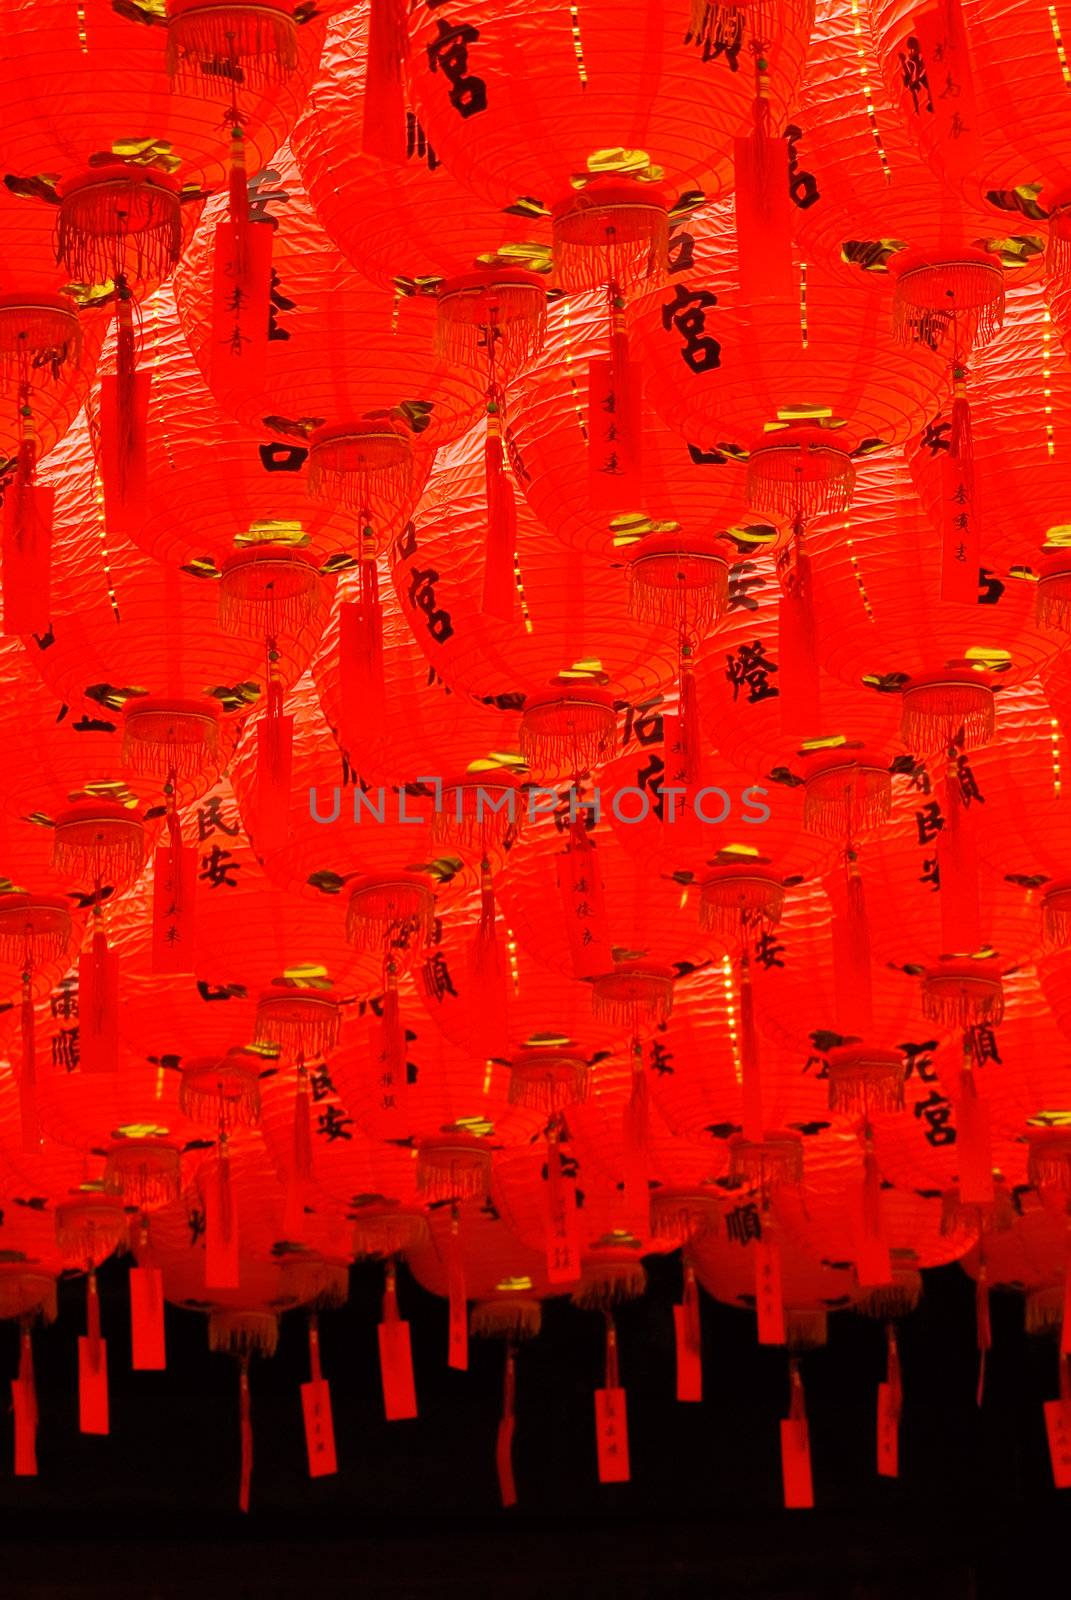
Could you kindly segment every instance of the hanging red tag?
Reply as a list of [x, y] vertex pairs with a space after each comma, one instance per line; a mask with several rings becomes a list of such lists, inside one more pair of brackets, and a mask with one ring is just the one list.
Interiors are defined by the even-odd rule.
[[580, 1278], [580, 1249], [579, 1226], [575, 1182], [563, 1177], [560, 1182], [556, 1200], [551, 1199], [547, 1233], [546, 1264], [547, 1279], [551, 1284], [575, 1284]]
[[1044, 1412], [1054, 1484], [1057, 1489], [1071, 1488], [1071, 1403], [1060, 1399], [1044, 1402]]
[[772, 299], [789, 305], [799, 290], [794, 282], [791, 243], [791, 210], [787, 140], [755, 133], [735, 140], [735, 199], [739, 280], [741, 293], [749, 304]]
[[[109, 531], [130, 536], [137, 532], [145, 514], [147, 483], [147, 446], [150, 391], [150, 373], [144, 370], [131, 373], [122, 379], [112, 374], [100, 379], [100, 471], [104, 494], [106, 519]], [[129, 404], [126, 408], [121, 402], [120, 385], [125, 389]]]
[[784, 1506], [788, 1509], [802, 1509], [813, 1508], [814, 1502], [808, 1429], [806, 1418], [789, 1418], [780, 1421]]
[[785, 1345], [786, 1339], [780, 1252], [776, 1242], [760, 1240], [753, 1245], [755, 1257], [755, 1288], [759, 1343], [766, 1345]]
[[238, 1221], [228, 1173], [224, 1171], [224, 1163], [217, 1161], [208, 1176], [206, 1184], [205, 1289], [238, 1289], [240, 1282]]
[[301, 1384], [301, 1393], [310, 1478], [333, 1475], [337, 1470], [337, 1463], [329, 1385], [324, 1378]]
[[455, 1370], [467, 1371], [469, 1366], [469, 1332], [467, 1300], [464, 1295], [451, 1293], [449, 1307], [448, 1367]]
[[418, 1414], [412, 1360], [409, 1323], [399, 1319], [389, 1319], [380, 1323], [378, 1329], [380, 1364], [385, 1416], [388, 1421], [415, 1419]]
[[256, 807], [258, 851], [271, 852], [284, 848], [287, 839], [292, 770], [294, 719], [293, 715], [276, 715], [263, 717], [257, 725]]
[[12, 1404], [14, 1424], [14, 1473], [15, 1477], [36, 1476], [38, 1471], [36, 1451], [37, 1411], [36, 1398], [33, 1387], [16, 1378], [11, 1384]]
[[273, 229], [270, 223], [249, 223], [242, 229], [240, 250], [237, 231], [229, 219], [216, 224], [214, 245], [211, 323], [211, 382], [216, 391], [248, 393], [264, 386], [269, 338]]
[[596, 1434], [598, 1459], [598, 1476], [601, 1483], [629, 1482], [630, 1478], [626, 1399], [626, 1391], [620, 1387], [595, 1389]]
[[961, 1203], [970, 1205], [991, 1203], [994, 1199], [993, 1158], [988, 1101], [978, 1092], [974, 1071], [965, 1071], [960, 1074], [961, 1094], [958, 1108], [956, 1149]]
[[152, 952], [153, 974], [176, 973], [192, 973], [194, 969], [194, 918], [197, 872], [197, 850], [191, 846], [182, 846], [174, 850], [164, 847], [156, 850], [154, 858]]
[[813, 735], [820, 725], [820, 683], [813, 581], [810, 559], [797, 542], [787, 545], [777, 558], [778, 574], [781, 586], [779, 605], [780, 668], [778, 679], [782, 733], [798, 735]]
[[943, 601], [975, 606], [979, 596], [980, 550], [980, 532], [970, 485], [969, 464], [946, 453], [940, 461], [940, 514], [942, 539], [941, 597]]
[[700, 1351], [691, 1343], [687, 1308], [681, 1304], [674, 1304], [673, 1309], [676, 1351], [676, 1378], [677, 1382], [676, 1397], [679, 1402], [702, 1402], [702, 1364]]
[[115, 1073], [118, 1069], [119, 1049], [119, 976], [117, 951], [108, 948], [104, 935], [98, 932], [93, 936], [90, 949], [82, 953], [79, 959], [79, 1025], [80, 1067], [83, 1072]]
[[166, 1370], [166, 1354], [163, 1285], [161, 1269], [152, 1267], [133, 1267], [129, 1275], [129, 1285], [131, 1318], [132, 1366], [134, 1370]]
[[870, 1233], [864, 1226], [857, 1224], [854, 1230], [854, 1255], [857, 1279], [861, 1287], [874, 1288], [890, 1284], [893, 1280], [890, 1252], [887, 1241], [881, 1236]]
[[[557, 880], [565, 929], [575, 976], [582, 979], [594, 978], [612, 969], [613, 961], [602, 876], [596, 850], [588, 844], [571, 842], [569, 849], [557, 858]], [[579, 840], [579, 829], [571, 838]]]
[[589, 368], [588, 432], [589, 496], [591, 508], [610, 511], [635, 509], [640, 488], [639, 453], [639, 398], [642, 391], [642, 365], [627, 358], [628, 346], [624, 335], [614, 335], [615, 355], [613, 359], [590, 361]]
[[517, 1503], [517, 1497], [512, 1457], [512, 1450], [515, 1427], [515, 1417], [509, 1416], [500, 1420], [496, 1443], [496, 1466], [502, 1506], [506, 1508], [513, 1506]]
[[[109, 1402], [107, 1368], [107, 1346], [104, 1340], [95, 1341], [86, 1335], [78, 1338], [80, 1432], [105, 1436], [109, 1431]], [[94, 1361], [94, 1343], [98, 1360]]]
[[1071, 1274], [1065, 1265], [1064, 1294], [1060, 1344], [1060, 1356], [1063, 1363], [1071, 1354]]
[[909, 41], [902, 74], [905, 88], [902, 100], [909, 119], [933, 129], [939, 141], [941, 163], [947, 176], [963, 177], [970, 173], [981, 158], [979, 119], [974, 94], [972, 69], [963, 19], [958, 0], [942, 0], [938, 6], [915, 17], [912, 37]]
[[899, 1399], [892, 1384], [883, 1381], [878, 1387], [877, 1418], [877, 1471], [880, 1476], [895, 1478], [899, 1476], [899, 1444], [900, 1410]]
[[52, 534], [55, 491], [52, 487], [29, 483], [20, 486], [17, 480], [8, 484], [4, 497], [2, 530], [3, 634], [9, 636], [27, 633], [47, 633], [49, 623]]

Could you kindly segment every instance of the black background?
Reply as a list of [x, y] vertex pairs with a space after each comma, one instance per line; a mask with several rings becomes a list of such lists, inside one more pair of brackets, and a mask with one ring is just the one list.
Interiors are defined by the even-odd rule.
[[[111, 1382], [111, 1436], [82, 1437], [77, 1430], [76, 1335], [84, 1329], [84, 1283], [62, 1284], [60, 1321], [34, 1334], [40, 1415], [37, 1480], [13, 1479], [10, 1407], [0, 1429], [0, 1593], [48, 1596], [90, 1592], [123, 1596], [319, 1594], [717, 1594], [872, 1600], [897, 1595], [954, 1599], [1025, 1593], [1033, 1565], [1067, 1548], [1067, 1499], [1051, 1487], [1041, 1402], [1057, 1393], [1056, 1341], [1024, 1336], [1021, 1298], [996, 1294], [985, 1406], [975, 1406], [974, 1288], [956, 1267], [928, 1273], [923, 1304], [900, 1328], [905, 1394], [899, 1481], [876, 1478], [874, 1404], [885, 1361], [883, 1327], [851, 1314], [831, 1318], [829, 1347], [803, 1357], [817, 1509], [787, 1513], [781, 1507], [778, 1420], [787, 1407], [786, 1355], [756, 1345], [753, 1318], [703, 1298], [704, 1403], [676, 1403], [671, 1304], [681, 1289], [677, 1261], [652, 1261], [649, 1294], [618, 1313], [622, 1376], [628, 1395], [632, 1483], [601, 1487], [596, 1480], [592, 1390], [602, 1382], [602, 1318], [556, 1301], [546, 1307], [542, 1335], [519, 1351], [515, 1464], [520, 1506], [500, 1510], [493, 1453], [501, 1398], [503, 1345], [473, 1341], [468, 1374], [446, 1369], [446, 1306], [400, 1275], [400, 1305], [412, 1328], [420, 1420], [383, 1422], [376, 1337], [383, 1269], [370, 1264], [352, 1271], [350, 1304], [320, 1317], [323, 1364], [332, 1392], [339, 1475], [308, 1479], [298, 1385], [308, 1377], [307, 1326], [301, 1312], [285, 1317], [277, 1357], [253, 1364], [254, 1464], [251, 1514], [236, 1511], [239, 1457], [236, 1365], [208, 1350], [204, 1318], [168, 1308], [168, 1372], [131, 1373], [125, 1265], [111, 1262], [100, 1275]], [[17, 1365], [17, 1328], [0, 1326], [3, 1388]]]

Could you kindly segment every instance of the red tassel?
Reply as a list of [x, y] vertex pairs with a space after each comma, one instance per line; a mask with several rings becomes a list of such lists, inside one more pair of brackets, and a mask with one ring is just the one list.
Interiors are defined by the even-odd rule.
[[51, 554], [55, 490], [35, 483], [36, 442], [26, 438], [19, 448], [16, 472], [4, 495], [2, 550], [3, 576], [3, 634], [8, 635], [46, 633], [49, 625]]
[[575, 977], [583, 979], [595, 978], [612, 969], [613, 961], [603, 882], [597, 851], [580, 817], [570, 828], [566, 852], [558, 857], [557, 881]]
[[197, 851], [183, 845], [181, 827], [175, 803], [175, 779], [173, 775], [168, 785], [170, 791], [167, 817], [168, 845], [156, 851], [154, 857], [152, 955], [153, 973], [192, 973], [194, 969], [194, 915], [197, 875]]
[[467, 1371], [469, 1363], [467, 1296], [463, 1261], [460, 1244], [458, 1212], [455, 1205], [452, 1216], [448, 1245], [449, 1339], [448, 1346], [448, 1365], [455, 1370]]
[[982, 942], [979, 900], [979, 877], [973, 818], [962, 797], [962, 786], [954, 768], [946, 774], [943, 810], [944, 825], [938, 837], [937, 849], [943, 954], [969, 954], [979, 950]]
[[79, 1392], [80, 1432], [102, 1435], [109, 1433], [109, 1402], [106, 1351], [106, 1345], [101, 1336], [99, 1299], [95, 1271], [90, 1270], [87, 1275], [86, 1335], [79, 1339]]
[[405, 158], [406, 111], [404, 87], [404, 66], [408, 52], [408, 34], [406, 20], [406, 0], [372, 0], [370, 9], [362, 142], [364, 153], [388, 162], [401, 163]]
[[788, 1418], [781, 1422], [781, 1439], [784, 1504], [788, 1509], [810, 1509], [814, 1504], [808, 1426], [803, 1385], [798, 1363], [793, 1360], [790, 1364], [790, 1404]]
[[686, 1261], [684, 1265], [684, 1284], [681, 1304], [673, 1307], [676, 1339], [677, 1397], [678, 1402], [702, 1402], [701, 1330], [699, 1296], [694, 1268]]
[[340, 677], [342, 701], [342, 730], [347, 737], [375, 739], [384, 733], [385, 714], [382, 645], [382, 610], [379, 595], [377, 562], [363, 558], [360, 564], [360, 599], [356, 602], [344, 602], [340, 607]]
[[291, 1161], [287, 1191], [284, 1226], [290, 1239], [298, 1240], [303, 1236], [305, 1228], [305, 1196], [312, 1174], [312, 1157], [310, 1100], [307, 1070], [303, 1062], [299, 1062], [295, 1092], [292, 1134]]
[[31, 1327], [28, 1319], [23, 1319], [20, 1332], [20, 1358], [17, 1378], [12, 1383], [12, 1405], [14, 1417], [14, 1473], [16, 1477], [37, 1476], [36, 1437], [39, 1419], [34, 1370]]
[[977, 605], [981, 562], [979, 521], [974, 498], [973, 442], [970, 407], [966, 394], [966, 370], [956, 366], [953, 375], [954, 394], [948, 451], [942, 459], [940, 467], [942, 550], [941, 598], [946, 602]]
[[254, 223], [250, 218], [244, 138], [240, 126], [232, 127], [228, 218], [216, 225], [213, 258], [211, 350], [211, 375], [214, 387], [221, 393], [250, 393], [264, 387], [269, 339], [273, 237], [274, 231], [269, 221]]
[[680, 667], [679, 686], [679, 713], [676, 732], [676, 752], [678, 764], [674, 779], [690, 787], [697, 787], [701, 782], [702, 742], [696, 683], [689, 647], [685, 646]]
[[580, 1245], [575, 1183], [563, 1177], [558, 1132], [556, 1125], [548, 1132], [547, 1159], [547, 1202], [548, 1206], [546, 1260], [548, 1282], [559, 1284], [576, 1283], [580, 1276]]
[[993, 1157], [988, 1103], [978, 1090], [977, 1079], [973, 1069], [967, 1068], [960, 1073], [960, 1095], [956, 1144], [960, 1203], [972, 1205], [984, 1205], [994, 1200]]
[[899, 1435], [902, 1410], [902, 1378], [896, 1336], [894, 1326], [890, 1322], [887, 1326], [887, 1357], [885, 1381], [879, 1384], [877, 1416], [877, 1469], [880, 1476], [895, 1478], [899, 1476]]
[[741, 956], [739, 977], [740, 1011], [741, 1065], [744, 1138], [760, 1142], [764, 1136], [764, 1127], [761, 1076], [750, 961], [746, 952]]
[[469, 956], [470, 990], [480, 996], [482, 1028], [486, 1055], [493, 1057], [503, 1057], [508, 1053], [509, 973], [506, 955], [498, 935], [495, 898], [489, 864], [485, 858], [481, 867], [481, 894], [480, 913]]
[[163, 1282], [161, 1269], [153, 1267], [133, 1267], [129, 1276], [131, 1323], [132, 1370], [166, 1370], [166, 1357]]
[[753, 305], [762, 300], [790, 301], [794, 291], [791, 240], [791, 215], [787, 140], [770, 136], [769, 71], [763, 45], [756, 41], [756, 97], [753, 103], [754, 126], [750, 137], [735, 139], [735, 195], [739, 280], [744, 299]]
[[979, 1353], [979, 1365], [976, 1395], [976, 1403], [979, 1407], [983, 1404], [987, 1354], [992, 1346], [992, 1339], [990, 1315], [990, 1299], [987, 1267], [984, 1260], [979, 1264], [976, 1286], [976, 1314], [977, 1346]]
[[864, 1140], [864, 1165], [860, 1209], [858, 1238], [856, 1244], [856, 1270], [859, 1283], [865, 1287], [876, 1287], [892, 1282], [892, 1269], [889, 1249], [883, 1233], [881, 1198], [881, 1179], [871, 1134], [867, 1129]]
[[388, 1261], [381, 1323], [378, 1329], [381, 1376], [385, 1415], [388, 1421], [416, 1419], [417, 1408], [408, 1322], [400, 1320], [396, 1292], [396, 1274], [393, 1262]]
[[833, 929], [833, 951], [838, 1020], [845, 1036], [868, 1038], [873, 1030], [872, 970], [870, 937], [864, 885], [854, 853], [849, 852], [847, 877], [842, 888], [839, 883], [830, 884], [834, 912]]
[[517, 526], [516, 504], [513, 486], [505, 470], [500, 417], [497, 401], [490, 401], [488, 411], [488, 422], [485, 443], [485, 473], [487, 520], [483, 590], [481, 611], [509, 624], [514, 619], [516, 594], [515, 565]]
[[630, 1097], [625, 1109], [623, 1123], [624, 1195], [633, 1230], [645, 1237], [650, 1233], [650, 1193], [648, 1183], [649, 1149], [649, 1090], [643, 1054], [638, 1042], [634, 1040], [632, 1050], [632, 1072]]
[[248, 1359], [243, 1359], [240, 1366], [239, 1381], [241, 1462], [239, 1494], [239, 1508], [244, 1514], [249, 1511], [251, 1479], [253, 1464], [253, 1439], [248, 1364]]
[[101, 379], [100, 417], [101, 441], [100, 466], [108, 525], [112, 531], [134, 536], [144, 518], [147, 482], [147, 434], [150, 391], [150, 373], [136, 370], [136, 347], [132, 298], [124, 283], [117, 290], [116, 333], [116, 374]]
[[257, 842], [259, 852], [275, 852], [285, 847], [288, 835], [289, 808], [291, 783], [294, 716], [283, 714], [283, 689], [279, 683], [273, 681], [268, 683], [266, 712], [257, 729]]
[[810, 735], [818, 731], [820, 716], [819, 674], [812, 574], [810, 561], [803, 548], [798, 528], [793, 545], [779, 560], [781, 587], [779, 604], [780, 666], [778, 679], [782, 733]]
[[40, 1150], [41, 1139], [36, 1103], [36, 1070], [35, 1019], [32, 988], [28, 971], [23, 978], [21, 1013], [21, 1061], [18, 1084], [22, 1147], [28, 1154]]
[[512, 1345], [507, 1345], [505, 1360], [503, 1392], [503, 1409], [498, 1431], [496, 1449], [496, 1464], [502, 1507], [511, 1507], [517, 1503], [517, 1498], [512, 1459], [512, 1447], [515, 1428], [515, 1353]]
[[80, 1067], [83, 1072], [117, 1073], [119, 1063], [118, 992], [118, 954], [109, 949], [105, 933], [98, 927], [93, 934], [89, 950], [82, 953], [79, 962]]

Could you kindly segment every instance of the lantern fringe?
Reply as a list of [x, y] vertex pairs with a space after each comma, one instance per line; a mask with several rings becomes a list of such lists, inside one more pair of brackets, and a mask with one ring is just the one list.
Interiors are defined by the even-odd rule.
[[362, 513], [403, 499], [412, 482], [412, 460], [408, 440], [398, 432], [370, 430], [366, 433], [335, 434], [318, 441], [313, 439], [308, 460], [307, 491], [311, 499]]
[[907, 689], [902, 694], [901, 736], [906, 748], [915, 753], [926, 753], [945, 749], [958, 738], [962, 728], [968, 749], [975, 749], [990, 742], [995, 732], [995, 705], [992, 690], [985, 684], [950, 682], [921, 684]]
[[1036, 1143], [1032, 1143], [1028, 1151], [1027, 1177], [1031, 1186], [1036, 1189], [1051, 1189], [1063, 1194], [1071, 1194], [1071, 1141], [1065, 1136], [1062, 1140], [1040, 1148]]
[[58, 1313], [57, 1285], [56, 1278], [19, 1266], [13, 1272], [10, 1265], [6, 1263], [0, 1267], [0, 1321], [23, 1319], [50, 1325], [56, 1321]]
[[113, 1147], [108, 1151], [103, 1178], [104, 1192], [121, 1197], [125, 1204], [147, 1209], [163, 1206], [178, 1201], [181, 1189], [181, 1158], [178, 1148], [162, 1143], [138, 1140]]
[[553, 217], [554, 274], [557, 286], [571, 293], [583, 293], [611, 285], [624, 292], [642, 293], [657, 287], [665, 280], [668, 266], [669, 217], [664, 203], [640, 198], [611, 200], [596, 188], [589, 196], [582, 193], [570, 201], [569, 209]]
[[616, 715], [612, 704], [564, 697], [560, 699], [539, 701], [526, 707], [522, 715], [519, 732], [520, 751], [526, 763], [538, 770], [567, 769], [576, 773], [592, 771], [608, 760], [613, 751], [616, 728]]
[[1044, 897], [1042, 907], [1043, 938], [1049, 947], [1063, 948], [1071, 943], [1071, 894], [1066, 887], [1050, 891]]
[[[120, 254], [126, 275], [139, 282], [164, 280], [171, 274], [181, 255], [182, 229], [179, 194], [142, 176], [119, 174], [80, 185], [61, 199], [56, 236], [56, 254], [76, 282], [103, 285], [114, 278]], [[120, 212], [129, 220], [123, 232], [118, 231], [117, 218]]]
[[798, 1352], [825, 1347], [828, 1340], [828, 1316], [826, 1311], [785, 1308], [785, 1345], [791, 1351]]
[[261, 1103], [259, 1086], [254, 1068], [238, 1070], [229, 1058], [221, 1058], [218, 1063], [188, 1062], [184, 1067], [179, 1087], [179, 1110], [193, 1122], [220, 1128], [229, 1133], [238, 1128], [256, 1126], [260, 1118]]
[[271, 992], [261, 996], [256, 1008], [254, 1037], [257, 1044], [275, 1043], [286, 1056], [323, 1057], [337, 1046], [340, 1037], [341, 1015], [337, 1000], [320, 995], [286, 991], [279, 993]]
[[55, 1214], [55, 1235], [57, 1244], [64, 1257], [89, 1271], [126, 1243], [128, 1230], [126, 1216], [121, 1206], [107, 1206], [100, 1200], [90, 1198], [83, 1202], [76, 1200], [59, 1204]]
[[904, 271], [895, 278], [891, 323], [894, 337], [903, 344], [921, 343], [936, 351], [954, 328], [960, 350], [983, 347], [1003, 326], [1005, 304], [1003, 271], [997, 262], [949, 261], [924, 264]]
[[[319, 573], [310, 563], [292, 560], [285, 565], [277, 561], [267, 562], [255, 557], [237, 563], [222, 575], [219, 599], [220, 628], [228, 634], [262, 640], [270, 633], [297, 636], [314, 623], [323, 609], [324, 586]], [[304, 576], [304, 583], [288, 588], [286, 580]], [[271, 584], [272, 571], [278, 571], [284, 582]], [[261, 574], [264, 582], [254, 583]]]
[[1049, 291], [1065, 289], [1071, 281], [1071, 204], [1066, 198], [1061, 204], [1053, 209], [1050, 215], [1048, 241], [1046, 255], [1046, 273]]
[[961, 973], [951, 974], [930, 972], [923, 976], [921, 989], [922, 1009], [927, 1019], [949, 1028], [966, 1029], [981, 1023], [999, 1025], [1004, 1016], [1004, 997], [1002, 981], [999, 977]]
[[355, 887], [347, 907], [346, 936], [350, 944], [365, 952], [382, 952], [389, 943], [393, 956], [409, 954], [413, 959], [419, 958], [432, 935], [434, 926], [435, 896], [423, 883], [391, 879]]
[[209, 710], [163, 706], [141, 709], [133, 701], [128, 710], [125, 719], [122, 761], [137, 776], [168, 778], [173, 772], [178, 778], [193, 779], [202, 774], [207, 767], [219, 765], [220, 747], [218, 720]]
[[219, 99], [221, 84], [232, 84], [235, 90], [250, 90], [260, 95], [272, 87], [284, 85], [299, 63], [297, 28], [293, 13], [261, 0], [255, 4], [194, 5], [169, 17], [165, 67], [171, 80], [187, 92], [201, 90], [205, 98]]
[[522, 1058], [512, 1062], [508, 1095], [509, 1103], [547, 1114], [559, 1112], [571, 1106], [585, 1102], [589, 1093], [590, 1076], [588, 1064], [579, 1058], [540, 1056], [529, 1060]]
[[71, 362], [77, 362], [81, 352], [81, 328], [74, 305], [22, 303], [6, 296], [0, 296], [0, 384], [14, 386], [21, 380], [28, 365], [32, 372], [35, 387], [59, 376], [55, 370]]
[[651, 1195], [651, 1226], [654, 1237], [673, 1241], [680, 1246], [691, 1241], [710, 1237], [717, 1232], [719, 1223], [719, 1208], [713, 1197], [655, 1192]]
[[145, 860], [145, 835], [141, 818], [136, 813], [118, 814], [118, 808], [113, 812], [94, 815], [91, 808], [61, 814], [56, 818], [52, 858], [55, 868], [66, 875], [96, 878], [113, 884], [137, 878]]
[[[706, 635], [725, 611], [728, 601], [728, 566], [723, 558], [682, 550], [677, 560], [667, 555], [634, 560], [628, 564], [628, 607], [630, 615], [645, 623], [679, 628], [683, 620], [700, 637]], [[671, 566], [680, 575], [683, 566], [695, 571], [698, 562], [706, 580], [701, 582], [678, 582], [676, 586], [651, 579]]]
[[[29, 907], [21, 906], [0, 908], [0, 961], [7, 965], [21, 967], [26, 958], [28, 939], [34, 966], [53, 963], [63, 956], [69, 945], [71, 933], [69, 919], [64, 909], [58, 908], [52, 913], [58, 923], [62, 920], [62, 926], [49, 927], [41, 922], [37, 914], [38, 908], [31, 903]], [[38, 924], [27, 929], [27, 922], [32, 916]]]
[[891, 1052], [886, 1055], [852, 1050], [844, 1061], [831, 1060], [829, 1070], [829, 1109], [837, 1114], [858, 1115], [879, 1112], [884, 1114], [902, 1110], [904, 1106], [904, 1065], [901, 1057]]
[[915, 1310], [921, 1298], [923, 1288], [921, 1276], [916, 1270], [909, 1275], [894, 1276], [893, 1282], [871, 1289], [858, 1307], [860, 1312], [876, 1320], [887, 1321], [901, 1318]]
[[673, 1008], [673, 978], [670, 972], [620, 970], [605, 974], [594, 980], [592, 987], [592, 1013], [595, 1018], [633, 1034], [648, 1030], [668, 1021]]
[[597, 1262], [589, 1259], [584, 1265], [581, 1281], [571, 1296], [573, 1303], [581, 1309], [597, 1311], [607, 1311], [623, 1303], [639, 1298], [646, 1292], [648, 1274], [640, 1261]]
[[208, 1333], [210, 1351], [232, 1355], [244, 1361], [255, 1355], [270, 1357], [276, 1353], [279, 1334], [279, 1319], [274, 1313], [262, 1310], [228, 1310], [218, 1309], [210, 1312]]
[[733, 4], [731, 0], [692, 0], [686, 41], [702, 48], [705, 58], [715, 51], [740, 44], [749, 33], [758, 40], [771, 42], [772, 23], [766, 19], [768, 7], [764, 5]]
[[[432, 840], [437, 844], [449, 843], [467, 852], [479, 851], [484, 854], [495, 848], [500, 848], [518, 832], [521, 816], [518, 812], [516, 790], [498, 784], [492, 775], [484, 786], [477, 781], [444, 786], [441, 805], [433, 813]], [[491, 800], [500, 801], [504, 795], [507, 801], [501, 806], [487, 804]]]
[[962, 1202], [958, 1188], [947, 1191], [943, 1194], [940, 1233], [945, 1237], [969, 1234], [977, 1235], [983, 1232], [1005, 1232], [1014, 1226], [1015, 1214], [1010, 1198], [1005, 1191], [997, 1188], [994, 1201], [988, 1206]]
[[780, 1186], [800, 1187], [803, 1177], [803, 1143], [795, 1138], [752, 1140], [737, 1137], [730, 1142], [730, 1180], [735, 1185], [745, 1184], [759, 1186], [766, 1192]]
[[427, 1201], [450, 1200], [458, 1201], [471, 1198], [485, 1198], [489, 1190], [491, 1171], [491, 1153], [489, 1149], [465, 1148], [450, 1144], [418, 1146], [416, 1178], [418, 1191]]
[[[544, 348], [547, 319], [546, 293], [541, 284], [514, 284], [488, 279], [486, 283], [472, 284], [468, 279], [462, 287], [445, 281], [438, 295], [434, 346], [437, 357], [449, 366], [476, 372], [486, 359], [488, 330], [493, 329], [497, 363], [511, 374], [536, 357]], [[496, 314], [491, 318], [492, 304]]]
[[699, 911], [701, 927], [728, 940], [739, 940], [743, 929], [770, 930], [781, 920], [784, 898], [784, 885], [769, 878], [734, 873], [710, 879], [702, 885]]
[[1062, 1284], [1032, 1291], [1026, 1296], [1025, 1323], [1026, 1332], [1031, 1335], [1044, 1334], [1059, 1330], [1063, 1323], [1065, 1292]]
[[538, 1300], [514, 1297], [483, 1301], [476, 1304], [471, 1312], [470, 1327], [473, 1336], [479, 1338], [506, 1338], [514, 1340], [528, 1340], [538, 1336], [542, 1323], [542, 1306]]
[[322, 1257], [297, 1255], [283, 1261], [282, 1279], [298, 1304], [310, 1311], [337, 1309], [345, 1305], [349, 1298], [349, 1269], [345, 1263], [326, 1260]]
[[1039, 626], [1053, 629], [1063, 632], [1071, 632], [1071, 571], [1044, 575], [1037, 585], [1036, 598], [1036, 620]]
[[813, 774], [805, 781], [803, 819], [804, 828], [811, 833], [842, 842], [882, 827], [891, 815], [891, 776], [887, 770], [853, 764], [824, 770]]
[[353, 1220], [352, 1246], [354, 1255], [361, 1258], [380, 1258], [403, 1254], [418, 1248], [427, 1242], [429, 1231], [426, 1217], [421, 1212], [400, 1210], [394, 1211], [370, 1208], [357, 1212]]
[[782, 445], [764, 444], [751, 452], [747, 468], [746, 494], [749, 505], [782, 521], [798, 519], [806, 523], [818, 516], [846, 513], [851, 506], [855, 479], [854, 465], [846, 452], [831, 445], [791, 444], [787, 441]]

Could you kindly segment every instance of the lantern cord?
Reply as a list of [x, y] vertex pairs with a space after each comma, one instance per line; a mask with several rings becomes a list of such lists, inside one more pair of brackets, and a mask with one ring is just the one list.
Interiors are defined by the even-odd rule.
[[242, 1356], [239, 1370], [239, 1398], [241, 1459], [239, 1497], [239, 1509], [244, 1513], [249, 1512], [251, 1478], [253, 1463], [253, 1441], [249, 1376], [249, 1356]]
[[886, 1326], [886, 1382], [888, 1386], [892, 1413], [898, 1422], [902, 1412], [903, 1397], [902, 1374], [895, 1325], [890, 1321]]
[[984, 1396], [987, 1354], [992, 1346], [988, 1269], [984, 1254], [984, 1247], [980, 1247], [981, 1251], [976, 1284], [976, 1311], [977, 1345], [979, 1353], [978, 1378], [976, 1392], [976, 1405], [981, 1408]]
[[25, 940], [25, 951], [22, 975], [22, 993], [20, 1019], [21, 1029], [21, 1060], [19, 1078], [19, 1103], [23, 1150], [35, 1152], [40, 1146], [40, 1132], [37, 1115], [36, 1094], [36, 1063], [35, 1018], [32, 983], [34, 970], [32, 940], [32, 932], [27, 928]]
[[504, 1364], [502, 1413], [498, 1430], [496, 1448], [496, 1464], [502, 1507], [510, 1507], [518, 1503], [513, 1469], [512, 1450], [515, 1421], [516, 1358], [514, 1346], [511, 1340], [507, 1343]]
[[685, 1338], [688, 1349], [698, 1355], [701, 1350], [701, 1325], [699, 1296], [695, 1270], [689, 1259], [684, 1259], [682, 1303]]
[[319, 1320], [317, 1314], [314, 1312], [309, 1315], [308, 1322], [309, 1357], [310, 1381], [317, 1386], [322, 1383], [322, 1372], [319, 1333]]
[[616, 1389], [620, 1387], [619, 1358], [616, 1327], [612, 1311], [606, 1311], [605, 1316], [605, 1389]]

